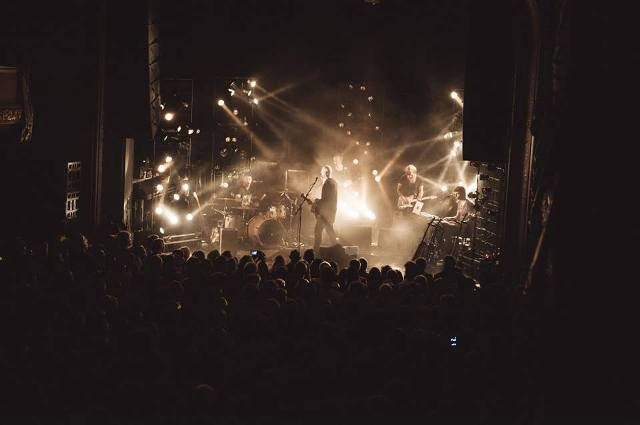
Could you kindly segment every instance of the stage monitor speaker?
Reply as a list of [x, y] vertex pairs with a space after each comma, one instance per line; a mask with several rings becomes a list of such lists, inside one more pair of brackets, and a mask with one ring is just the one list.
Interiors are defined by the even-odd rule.
[[320, 247], [319, 251], [319, 257], [326, 261], [335, 261], [339, 266], [341, 268], [346, 266], [347, 256], [344, 247], [339, 244], [327, 247]]
[[348, 225], [339, 227], [336, 231], [341, 244], [351, 246], [355, 245], [359, 246], [361, 252], [366, 252], [370, 249], [372, 240], [372, 226], [368, 225]]
[[467, 52], [464, 93], [463, 142], [463, 159], [469, 161], [503, 162], [506, 158], [509, 142], [509, 129], [511, 124], [513, 104], [514, 52], [512, 32], [511, 2], [507, 0], [496, 0], [489, 2], [470, 2], [469, 27], [469, 40]]
[[221, 232], [219, 249], [220, 253], [226, 251], [230, 251], [233, 256], [235, 256], [239, 247], [238, 235], [238, 231], [235, 229], [227, 228], [223, 228]]

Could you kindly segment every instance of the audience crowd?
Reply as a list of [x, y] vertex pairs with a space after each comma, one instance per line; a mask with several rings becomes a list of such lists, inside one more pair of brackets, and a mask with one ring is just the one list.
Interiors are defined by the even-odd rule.
[[234, 420], [253, 415], [293, 418], [329, 416], [476, 418], [466, 423], [488, 423], [491, 417], [509, 418], [503, 423], [517, 423], [521, 419], [530, 369], [526, 300], [520, 288], [499, 284], [489, 271], [474, 280], [462, 274], [451, 257], [446, 257], [442, 271], [433, 276], [426, 272], [426, 260], [408, 261], [401, 272], [388, 266], [370, 268], [365, 259], [351, 259], [344, 266], [318, 258], [312, 249], [266, 260], [262, 254], [237, 258], [229, 252], [190, 250], [187, 246], [170, 251], [155, 234], [134, 245], [130, 234], [124, 231], [89, 242], [82, 234], [67, 235], [49, 243], [29, 244], [19, 240], [4, 246], [0, 260], [2, 345], [0, 359], [3, 415], [50, 417], [56, 415], [111, 418], [134, 417], [180, 418], [187, 417]]

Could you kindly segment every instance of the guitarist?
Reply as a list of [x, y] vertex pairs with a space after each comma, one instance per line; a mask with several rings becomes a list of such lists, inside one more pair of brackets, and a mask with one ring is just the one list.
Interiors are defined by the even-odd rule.
[[411, 164], [405, 167], [404, 173], [401, 177], [397, 185], [397, 189], [398, 201], [397, 205], [399, 209], [410, 207], [412, 207], [412, 203], [416, 200], [420, 200], [423, 198], [424, 190], [422, 182], [418, 179], [416, 167]]
[[320, 173], [323, 180], [321, 192], [321, 198], [315, 201], [312, 208], [316, 216], [316, 223], [314, 233], [314, 251], [318, 254], [322, 238], [322, 233], [324, 229], [331, 239], [332, 245], [336, 243], [336, 235], [333, 226], [335, 219], [337, 208], [337, 182], [331, 177], [332, 173], [332, 168], [328, 165], [324, 165], [321, 169]]

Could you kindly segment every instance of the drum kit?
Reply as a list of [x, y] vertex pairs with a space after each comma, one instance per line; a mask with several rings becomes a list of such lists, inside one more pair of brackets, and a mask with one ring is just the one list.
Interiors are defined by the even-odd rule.
[[238, 198], [226, 197], [213, 198], [208, 204], [209, 209], [213, 216], [220, 218], [211, 223], [210, 243], [215, 244], [220, 240], [220, 235], [223, 229], [232, 229], [237, 231], [238, 239], [249, 247], [254, 248], [274, 248], [288, 246], [292, 237], [292, 216], [295, 205], [286, 192], [281, 192], [279, 202], [268, 201], [251, 203]]

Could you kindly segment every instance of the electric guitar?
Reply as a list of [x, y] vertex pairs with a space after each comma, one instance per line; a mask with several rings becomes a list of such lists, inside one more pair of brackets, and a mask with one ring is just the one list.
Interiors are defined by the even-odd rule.
[[317, 218], [320, 214], [319, 207], [319, 204], [321, 200], [317, 198], [313, 201], [309, 198], [303, 194], [301, 194], [301, 196], [305, 202], [307, 202], [311, 207], [311, 211]]
[[404, 196], [404, 197], [400, 196], [397, 200], [397, 208], [402, 210], [403, 209], [412, 209], [417, 202], [421, 202], [425, 200], [430, 200], [437, 199], [437, 196], [427, 196], [419, 198], [415, 195]]

